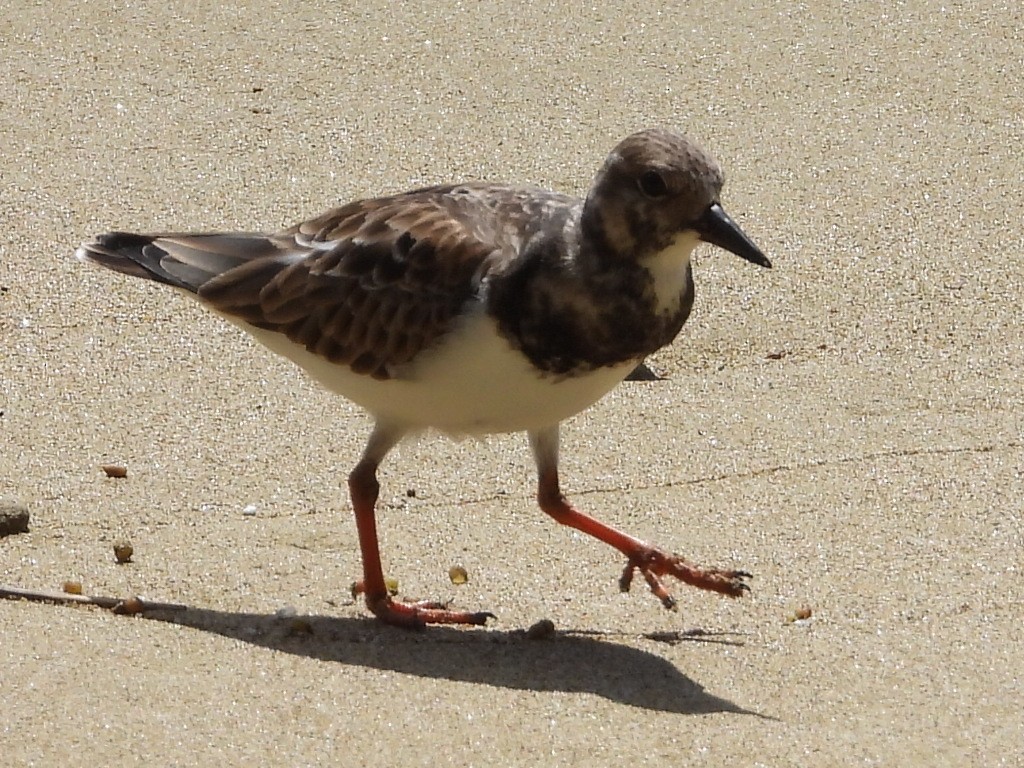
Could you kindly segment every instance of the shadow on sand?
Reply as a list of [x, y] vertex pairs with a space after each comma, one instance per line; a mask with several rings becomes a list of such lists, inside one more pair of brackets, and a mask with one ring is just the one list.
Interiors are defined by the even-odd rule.
[[[422, 677], [476, 683], [521, 690], [591, 693], [620, 703], [644, 709], [689, 714], [725, 712], [766, 717], [711, 694], [662, 657], [612, 640], [609, 634], [563, 631], [548, 640], [530, 640], [524, 631], [471, 630], [437, 627], [418, 632], [388, 627], [370, 619], [317, 616], [283, 617], [271, 614], [230, 613], [191, 607], [179, 610], [147, 609], [144, 618], [178, 624], [283, 652], [325, 661], [406, 673]], [[743, 644], [727, 637], [703, 633], [657, 633], [647, 639], [668, 643], [682, 642]]]

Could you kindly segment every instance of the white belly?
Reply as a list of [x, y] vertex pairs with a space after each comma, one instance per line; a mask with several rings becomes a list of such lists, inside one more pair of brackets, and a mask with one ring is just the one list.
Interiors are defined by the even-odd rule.
[[381, 381], [352, 372], [348, 367], [336, 365], [307, 351], [281, 334], [260, 329], [232, 320], [270, 349], [294, 361], [321, 384], [366, 409], [374, 418], [413, 429], [435, 428], [451, 434], [477, 435], [537, 429], [555, 424], [587, 408], [622, 381], [638, 361], [607, 367], [573, 378], [541, 376], [522, 353], [514, 349], [499, 335], [494, 322], [479, 309], [435, 349], [420, 355], [402, 376]]

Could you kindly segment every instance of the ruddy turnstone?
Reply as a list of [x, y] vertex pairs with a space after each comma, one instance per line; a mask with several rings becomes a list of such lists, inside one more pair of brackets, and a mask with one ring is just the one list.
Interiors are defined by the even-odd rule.
[[430, 427], [458, 436], [527, 431], [537, 466], [539, 507], [557, 521], [611, 544], [628, 560], [619, 585], [626, 591], [637, 570], [667, 608], [676, 604], [661, 580], [665, 576], [734, 597], [748, 590], [745, 571], [700, 568], [577, 511], [561, 493], [558, 472], [559, 423], [593, 404], [627, 376], [645, 356], [672, 342], [689, 315], [695, 296], [689, 257], [700, 241], [711, 243], [765, 268], [771, 263], [720, 206], [723, 175], [714, 159], [687, 137], [665, 130], [646, 130], [626, 138], [610, 152], [585, 200], [528, 186], [469, 183], [433, 187], [348, 203], [279, 233], [104, 234], [78, 248], [78, 258], [180, 289], [302, 367], [321, 384], [368, 410], [376, 424], [348, 481], [363, 561], [362, 591], [369, 610], [387, 623], [416, 627], [431, 623], [485, 624], [491, 613], [458, 611], [434, 602], [403, 603], [391, 598], [385, 584], [376, 532], [377, 469], [387, 454], [406, 434]]

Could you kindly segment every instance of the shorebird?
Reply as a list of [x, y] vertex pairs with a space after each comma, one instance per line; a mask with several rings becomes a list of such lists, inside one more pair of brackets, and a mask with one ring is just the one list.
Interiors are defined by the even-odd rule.
[[346, 204], [278, 233], [106, 233], [80, 246], [77, 256], [116, 271], [168, 285], [194, 298], [302, 368], [324, 386], [366, 409], [376, 423], [348, 481], [363, 563], [362, 592], [369, 610], [386, 623], [414, 627], [436, 623], [485, 624], [492, 613], [460, 611], [438, 602], [401, 602], [389, 595], [382, 569], [375, 518], [379, 464], [404, 435], [431, 428], [456, 436], [526, 431], [538, 469], [538, 506], [552, 518], [610, 544], [627, 558], [619, 585], [625, 592], [637, 570], [666, 608], [676, 606], [662, 577], [736, 597], [748, 590], [746, 571], [699, 567], [583, 514], [559, 490], [559, 423], [587, 408], [622, 381], [646, 356], [674, 341], [695, 301], [690, 256], [700, 242], [713, 244], [760, 266], [771, 267], [768, 258], [724, 211], [720, 199], [724, 178], [717, 162], [692, 140], [669, 130], [651, 129], [626, 137], [610, 152], [584, 199], [527, 186], [475, 182], [431, 187]]

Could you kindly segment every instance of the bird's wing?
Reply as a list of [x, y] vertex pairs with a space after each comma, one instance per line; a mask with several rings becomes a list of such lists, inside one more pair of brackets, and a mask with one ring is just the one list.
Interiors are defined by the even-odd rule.
[[[436, 188], [388, 198], [360, 201], [338, 208], [267, 239], [263, 255], [230, 266], [198, 287], [198, 296], [213, 309], [264, 329], [280, 332], [311, 352], [359, 373], [385, 378], [445, 334], [492, 264], [509, 257], [491, 232], [479, 230], [484, 219], [465, 214], [459, 197], [449, 188]], [[174, 256], [191, 244], [179, 238], [168, 243]]]
[[493, 269], [503, 268], [520, 255], [524, 243], [544, 219], [561, 216], [579, 201], [534, 189], [466, 184], [422, 189], [398, 195], [349, 203], [274, 235], [237, 233], [140, 235], [116, 232], [102, 235], [78, 249], [78, 256], [124, 273], [169, 284], [192, 293], [216, 311], [262, 329], [279, 332], [311, 352], [363, 374], [386, 379], [451, 329], [458, 314]]

